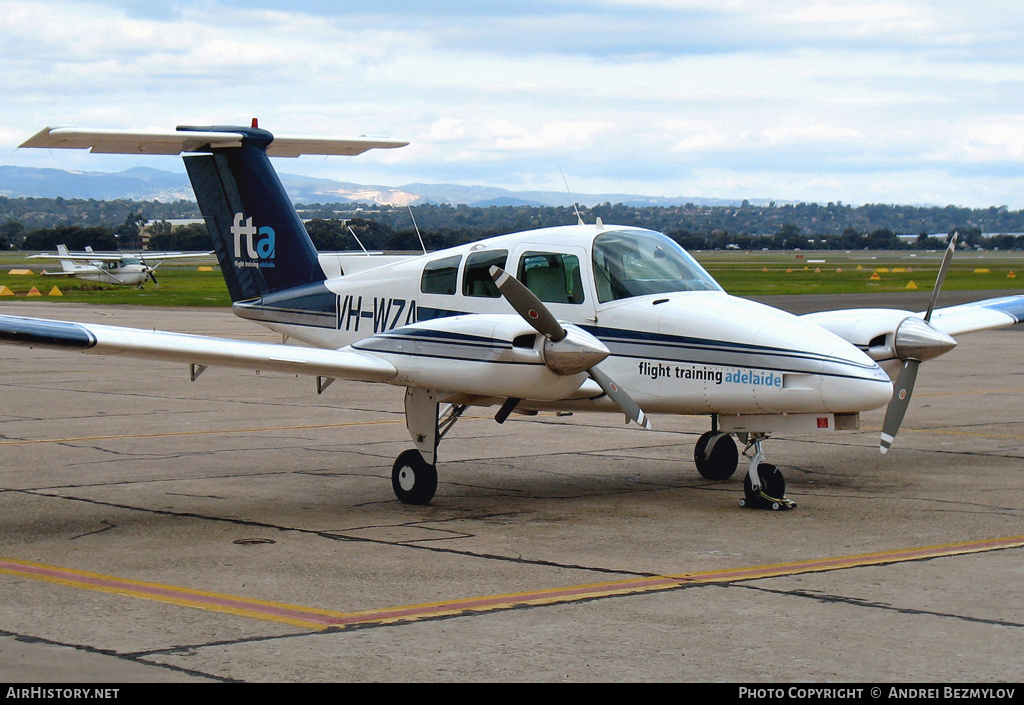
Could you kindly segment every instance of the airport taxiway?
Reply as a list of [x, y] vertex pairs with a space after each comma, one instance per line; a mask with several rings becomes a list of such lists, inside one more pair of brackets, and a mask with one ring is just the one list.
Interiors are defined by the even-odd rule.
[[[722, 483], [700, 479], [692, 465], [692, 448], [708, 419], [655, 416], [653, 433], [623, 425], [621, 415], [517, 417], [498, 426], [483, 409], [469, 411], [441, 444], [438, 494], [427, 508], [400, 505], [390, 489], [391, 463], [409, 445], [399, 388], [338, 381], [318, 397], [313, 379], [210, 368], [194, 383], [183, 366], [3, 346], [0, 350], [0, 682], [305, 681], [700, 681], [757, 682], [1021, 681], [1024, 673], [1024, 327], [963, 336], [957, 350], [924, 365], [904, 428], [888, 456], [876, 450], [884, 410], [863, 414], [860, 432], [771, 439], [768, 458], [784, 469], [795, 512], [740, 510], [742, 471]], [[277, 337], [224, 311], [16, 303], [4, 312], [262, 340]]]

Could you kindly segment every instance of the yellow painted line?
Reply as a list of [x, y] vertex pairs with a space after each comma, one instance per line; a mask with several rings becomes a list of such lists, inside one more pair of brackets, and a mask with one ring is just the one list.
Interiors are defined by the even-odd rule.
[[[45, 439], [13, 439], [0, 441], [0, 446], [39, 444], [51, 444], [121, 440], [146, 439], [166, 437], [178, 437], [212, 435], [225, 435], [318, 429], [355, 427], [381, 425], [405, 424], [405, 418], [370, 421], [299, 425], [222, 429], [212, 429], [188, 431], [160, 432], [137, 434], [104, 435]], [[460, 419], [467, 420], [492, 419], [488, 415], [478, 416], [465, 415]]]
[[[1009, 434], [994, 434], [952, 430], [944, 429], [924, 429], [904, 428], [899, 431], [905, 433], [927, 434], [940, 435], [953, 435], [969, 437], [1013, 440], [1024, 441], [1024, 436]], [[882, 427], [862, 427], [861, 431], [880, 431]]]
[[674, 575], [633, 578], [606, 582], [458, 599], [353, 612], [345, 612], [267, 601], [121, 578], [95, 573], [0, 557], [0, 573], [83, 589], [92, 590], [287, 624], [315, 630], [373, 624], [386, 624], [505, 609], [526, 605], [546, 605], [675, 589], [686, 586], [733, 582], [912, 561], [1024, 547], [1024, 535], [999, 538], [750, 567], [734, 568]]
[[1015, 440], [1024, 440], [1024, 436], [1018, 435], [981, 433], [965, 431], [934, 429], [906, 429], [916, 433], [947, 435], [953, 435], [973, 437]]
[[1024, 391], [1024, 389], [998, 389], [996, 390], [976, 390], [962, 391], [942, 392], [920, 393], [917, 395], [921, 397], [958, 396], [973, 395], [1004, 394], [1018, 394]]
[[0, 440], [0, 446], [32, 444], [90, 442], [113, 440], [124, 440], [182, 436], [219, 435], [226, 435], [314, 429], [394, 424], [404, 423], [404, 419], [391, 419], [374, 421], [301, 425], [227, 429], [213, 429], [190, 431], [160, 432], [141, 434], [110, 435], [44, 439]]
[[324, 625], [315, 619], [315, 615], [321, 611], [311, 608], [294, 607], [272, 602], [133, 580], [95, 573], [0, 557], [0, 572], [71, 587], [152, 600], [180, 606], [204, 609], [270, 621], [275, 621], [312, 629], [325, 629]]

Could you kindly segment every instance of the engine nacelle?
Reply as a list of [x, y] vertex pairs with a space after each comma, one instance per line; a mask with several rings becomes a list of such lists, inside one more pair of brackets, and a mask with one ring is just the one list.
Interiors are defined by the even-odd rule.
[[[561, 375], [551, 369], [545, 361], [546, 338], [538, 333], [518, 315], [472, 314], [423, 321], [372, 336], [352, 345], [352, 349], [375, 354], [391, 362], [402, 372], [391, 382], [401, 385], [488, 397], [518, 398], [551, 401], [569, 398], [588, 377], [585, 371]], [[566, 325], [567, 330], [572, 329], [574, 342], [593, 340], [599, 347], [601, 343], [581, 329]], [[581, 355], [586, 355], [588, 360], [604, 358], [586, 345], [581, 345]]]
[[911, 359], [923, 361], [935, 358], [956, 346], [956, 341], [948, 335], [938, 330], [913, 312], [893, 309], [851, 309], [810, 314], [802, 317], [849, 341], [893, 374], [886, 363], [902, 362]]

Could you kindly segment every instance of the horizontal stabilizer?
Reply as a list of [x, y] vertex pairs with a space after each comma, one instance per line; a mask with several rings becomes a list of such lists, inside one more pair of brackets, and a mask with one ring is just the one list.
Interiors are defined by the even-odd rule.
[[[174, 155], [192, 152], [209, 152], [215, 149], [241, 146], [244, 134], [240, 132], [200, 131], [146, 132], [58, 127], [46, 127], [19, 146], [23, 147], [57, 149], [88, 149], [94, 153]], [[387, 149], [406, 146], [408, 142], [384, 138], [349, 138], [276, 136], [265, 152], [270, 156], [297, 157], [303, 154], [353, 156], [372, 149]]]

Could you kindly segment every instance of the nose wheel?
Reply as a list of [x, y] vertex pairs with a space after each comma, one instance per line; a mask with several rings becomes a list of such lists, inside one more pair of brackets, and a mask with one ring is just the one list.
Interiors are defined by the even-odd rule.
[[[752, 438], [743, 454], [751, 458], [749, 468], [744, 480], [744, 499], [740, 500], [739, 505], [744, 508], [765, 509], [777, 511], [795, 509], [797, 504], [785, 496], [785, 481], [783, 475], [775, 465], [764, 462], [765, 456], [762, 445], [765, 436]], [[751, 456], [748, 453], [752, 448], [754, 452]]]

